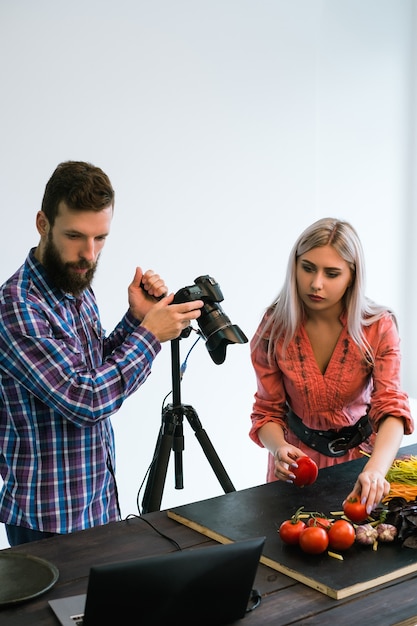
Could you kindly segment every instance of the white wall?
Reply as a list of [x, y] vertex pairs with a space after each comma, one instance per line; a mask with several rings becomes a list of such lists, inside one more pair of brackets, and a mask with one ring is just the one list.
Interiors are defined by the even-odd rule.
[[[34, 222], [48, 178], [58, 163], [68, 159], [90, 160], [108, 173], [116, 190], [116, 209], [112, 232], [102, 258], [95, 285], [105, 327], [110, 331], [126, 309], [126, 289], [138, 264], [162, 274], [172, 291], [191, 284], [202, 273], [216, 277], [224, 294], [223, 310], [250, 338], [265, 307], [280, 288], [290, 247], [302, 228], [321, 216], [332, 215], [350, 220], [361, 234], [368, 261], [368, 295], [391, 305], [398, 312], [404, 348], [404, 386], [411, 395], [417, 396], [413, 286], [416, 263], [412, 242], [417, 230], [413, 210], [415, 199], [416, 114], [415, 43], [417, 28], [416, 0], [152, 0], [74, 0], [70, 3], [54, 0], [7, 2], [0, 3], [0, 81], [2, 86], [0, 164], [3, 213], [0, 254], [0, 281], [5, 280], [23, 261], [29, 248], [38, 242]], [[201, 341], [192, 352], [182, 386], [182, 401], [195, 408], [236, 488], [245, 488], [265, 481], [266, 453], [253, 445], [247, 435], [255, 383], [250, 364], [248, 345], [229, 346], [225, 364], [214, 365]], [[118, 445], [118, 478], [123, 514], [136, 513], [136, 495], [152, 456], [160, 424], [162, 400], [171, 388], [170, 346], [166, 343], [149, 380], [113, 419]], [[175, 491], [171, 464], [164, 491], [163, 508], [223, 493], [185, 420], [184, 490]], [[193, 337], [180, 342], [183, 357], [193, 342]]]

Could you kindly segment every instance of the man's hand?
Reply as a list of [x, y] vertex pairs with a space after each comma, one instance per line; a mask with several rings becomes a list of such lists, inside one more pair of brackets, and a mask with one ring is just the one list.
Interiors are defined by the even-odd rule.
[[139, 266], [137, 267], [134, 278], [128, 288], [128, 300], [131, 313], [141, 322], [156, 301], [167, 295], [167, 288], [160, 276], [151, 270], [147, 270], [144, 274]]
[[161, 343], [177, 338], [185, 328], [189, 326], [191, 321], [197, 319], [200, 315], [204, 302], [199, 300], [177, 304], [172, 304], [174, 297], [173, 293], [167, 295], [167, 289], [165, 283], [158, 274], [150, 270], [143, 274], [141, 268], [137, 267], [133, 280], [128, 289], [130, 311], [141, 323], [147, 329], [154, 334]]

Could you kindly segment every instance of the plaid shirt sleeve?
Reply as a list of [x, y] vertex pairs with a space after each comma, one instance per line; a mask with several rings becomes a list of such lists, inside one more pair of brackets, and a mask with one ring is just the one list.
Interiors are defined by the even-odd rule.
[[94, 300], [89, 293], [82, 302], [79, 313], [68, 297], [64, 297], [64, 302], [51, 311], [43, 301], [36, 302], [24, 300], [7, 301], [1, 306], [0, 331], [0, 367], [2, 372], [47, 406], [78, 426], [87, 426], [98, 420], [108, 417], [119, 409], [123, 401], [141, 385], [150, 373], [153, 360], [160, 349], [159, 341], [143, 327], [135, 326], [126, 317], [108, 339], [103, 337]]

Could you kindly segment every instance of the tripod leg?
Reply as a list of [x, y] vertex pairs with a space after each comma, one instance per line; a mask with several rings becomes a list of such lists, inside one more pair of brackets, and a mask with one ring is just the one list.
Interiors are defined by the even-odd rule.
[[175, 484], [175, 489], [184, 489], [183, 476], [183, 458], [182, 454], [184, 449], [184, 439], [182, 421], [181, 424], [177, 424], [173, 438], [172, 446], [174, 453]]
[[175, 427], [174, 418], [173, 414], [169, 413], [170, 421], [164, 422], [160, 429], [152, 463], [142, 503], [142, 512], [146, 513], [159, 510], [162, 501], [162, 497], [168, 466], [170, 453], [172, 448], [172, 444]]
[[204, 430], [196, 412], [191, 406], [187, 405], [183, 407], [186, 417], [194, 431], [195, 435], [201, 446], [211, 466], [225, 493], [234, 492], [235, 488], [230, 479], [205, 430]]

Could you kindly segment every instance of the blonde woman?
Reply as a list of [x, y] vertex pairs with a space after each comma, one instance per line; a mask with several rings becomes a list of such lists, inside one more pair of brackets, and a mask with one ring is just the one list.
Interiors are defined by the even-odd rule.
[[385, 476], [398, 451], [404, 433], [410, 434], [414, 428], [407, 394], [401, 389], [399, 336], [395, 317], [390, 310], [371, 301], [365, 294], [365, 270], [362, 246], [356, 231], [349, 223], [332, 218], [324, 218], [311, 225], [300, 235], [291, 252], [284, 284], [276, 299], [267, 309], [251, 343], [251, 355], [257, 381], [250, 435], [255, 442], [269, 450], [267, 480], [292, 481], [295, 477], [292, 471], [301, 456], [309, 455], [321, 468], [363, 457], [362, 451], [368, 454], [369, 458], [348, 497], [359, 496], [369, 513], [390, 490]]

